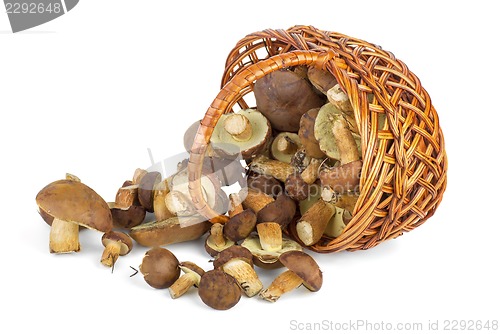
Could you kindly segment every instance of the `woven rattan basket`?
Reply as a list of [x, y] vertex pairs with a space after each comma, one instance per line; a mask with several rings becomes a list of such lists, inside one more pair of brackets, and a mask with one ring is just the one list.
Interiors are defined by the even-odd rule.
[[[439, 124], [438, 116], [429, 96], [416, 75], [409, 70], [405, 64], [391, 53], [374, 44], [337, 33], [319, 30], [310, 26], [296, 26], [286, 30], [266, 30], [248, 35], [237, 43], [229, 54], [222, 80], [222, 88], [204, 116], [196, 136], [191, 153], [189, 167], [190, 193], [198, 211], [212, 222], [225, 222], [227, 217], [218, 215], [207, 206], [203, 198], [199, 181], [202, 169], [202, 161], [215, 125], [222, 114], [231, 112], [237, 103], [242, 109], [250, 107], [244, 97], [252, 92], [255, 81], [267, 74], [282, 68], [302, 65], [319, 67], [332, 73], [345, 91], [352, 103], [361, 137], [363, 165], [360, 182], [360, 196], [355, 206], [352, 219], [339, 237], [331, 238], [324, 236], [320, 242], [310, 248], [314, 251], [325, 253], [346, 250], [358, 250], [371, 248], [386, 240], [394, 238], [419, 226], [432, 216], [440, 203], [446, 187], [447, 157], [445, 151], [443, 134]], [[386, 119], [384, 126], [378, 126], [376, 121], [378, 113], [385, 113]], [[287, 231], [290, 236], [295, 238], [293, 222]], [[368, 102], [368, 94], [375, 96], [372, 102]]]

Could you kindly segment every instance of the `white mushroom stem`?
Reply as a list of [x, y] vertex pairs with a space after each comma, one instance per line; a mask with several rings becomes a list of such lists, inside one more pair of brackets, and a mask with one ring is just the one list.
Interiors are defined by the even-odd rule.
[[303, 281], [300, 277], [291, 270], [287, 270], [276, 277], [268, 288], [260, 292], [259, 296], [265, 300], [271, 302], [276, 302], [282, 295], [295, 289], [302, 285]]
[[276, 160], [270, 159], [262, 155], [260, 155], [252, 160], [251, 164], [249, 165], [249, 169], [257, 173], [266, 175], [271, 176], [283, 182], [285, 182], [289, 175], [293, 174], [295, 172], [295, 168], [288, 163]]
[[219, 223], [214, 223], [211, 227], [210, 233], [209, 237], [211, 242], [217, 247], [224, 247], [226, 244], [226, 240], [223, 234], [223, 225]]
[[169, 292], [172, 299], [176, 299], [184, 294], [193, 286], [199, 284], [200, 279], [200, 275], [192, 272], [188, 272], [180, 276], [169, 288]]
[[65, 253], [76, 252], [80, 251], [79, 234], [79, 225], [54, 218], [51, 227], [49, 239], [49, 247], [51, 253]]
[[282, 250], [282, 234], [281, 225], [277, 223], [273, 222], [265, 222], [257, 224], [257, 232], [259, 236], [260, 243], [263, 250], [271, 252], [276, 252]]
[[348, 97], [341, 88], [339, 84], [337, 84], [331, 88], [327, 91], [327, 97], [329, 102], [343, 112], [349, 115], [353, 115], [353, 108], [351, 103]]
[[278, 151], [284, 154], [293, 154], [297, 151], [298, 147], [298, 146], [290, 137], [286, 136], [281, 136], [281, 137], [277, 139], [276, 148]]
[[310, 246], [316, 243], [320, 240], [326, 229], [328, 223], [335, 213], [335, 205], [320, 199], [312, 205], [302, 216], [299, 220], [296, 225], [297, 234], [299, 238], [306, 246]]
[[248, 297], [252, 297], [259, 293], [262, 290], [263, 286], [257, 274], [250, 264], [240, 259], [236, 258], [228, 261], [222, 267], [223, 271], [235, 278], [238, 283], [244, 292]]
[[234, 140], [244, 142], [249, 140], [252, 136], [253, 130], [252, 132], [252, 127], [248, 118], [241, 114], [230, 114], [224, 121], [224, 129], [231, 135]]
[[106, 266], [110, 267], [114, 266], [114, 265], [120, 254], [121, 248], [122, 243], [119, 241], [114, 241], [110, 240], [105, 247], [101, 257], [101, 263]]

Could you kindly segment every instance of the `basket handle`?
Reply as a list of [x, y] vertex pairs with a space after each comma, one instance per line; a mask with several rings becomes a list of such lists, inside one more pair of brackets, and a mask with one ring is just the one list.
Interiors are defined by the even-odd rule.
[[212, 223], [225, 223], [229, 218], [213, 210], [206, 202], [202, 194], [201, 181], [203, 160], [215, 126], [223, 113], [227, 113], [230, 107], [234, 105], [233, 100], [257, 80], [272, 72], [288, 67], [305, 65], [309, 66], [313, 65], [324, 70], [328, 62], [334, 62], [333, 68], [346, 68], [345, 62], [339, 58], [335, 51], [331, 49], [318, 49], [316, 50], [296, 50], [274, 56], [249, 66], [233, 77], [230, 81], [226, 83], [212, 103], [201, 122], [193, 142], [188, 165], [189, 192], [193, 203], [198, 212]]

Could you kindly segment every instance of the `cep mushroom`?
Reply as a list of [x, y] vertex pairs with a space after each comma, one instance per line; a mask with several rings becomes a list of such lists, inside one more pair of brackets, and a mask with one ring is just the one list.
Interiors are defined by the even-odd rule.
[[252, 209], [243, 209], [242, 201], [238, 194], [234, 193], [229, 196], [231, 207], [229, 213], [229, 220], [224, 224], [223, 229], [223, 233], [226, 238], [234, 242], [237, 242], [247, 237], [255, 228], [257, 220], [257, 216]]
[[36, 196], [36, 201], [40, 211], [53, 218], [50, 233], [49, 247], [51, 253], [61, 253], [78, 252], [80, 249], [79, 236], [79, 225], [83, 226], [87, 228], [103, 232], [107, 232], [111, 230], [113, 226], [113, 222], [110, 210], [106, 201], [93, 190], [82, 182], [77, 181], [71, 180], [59, 180], [51, 183], [44, 187]]
[[253, 268], [252, 253], [247, 249], [241, 246], [234, 245], [222, 251], [221, 251], [215, 259], [213, 263], [215, 269], [219, 268], [235, 278], [241, 288], [248, 297], [252, 297], [259, 293], [263, 287], [263, 286], [257, 274]]
[[118, 190], [115, 196], [115, 202], [108, 202], [112, 215], [114, 227], [129, 229], [140, 224], [144, 221], [146, 214], [146, 209], [139, 203], [138, 196], [138, 185], [132, 183], [132, 181], [125, 181], [122, 186]]
[[299, 251], [292, 251], [281, 254], [279, 260], [288, 270], [287, 270], [276, 277], [268, 288], [260, 292], [259, 296], [265, 300], [271, 302], [276, 302], [282, 295], [295, 289], [302, 285], [303, 285], [309, 290], [313, 292], [320, 290], [323, 280], [322, 273], [316, 261], [309, 254]]
[[194, 286], [198, 287], [201, 279], [205, 271], [193, 262], [186, 261], [179, 263], [179, 267], [184, 274], [179, 277], [169, 288], [169, 292], [172, 299], [178, 298], [186, 293], [190, 288]]
[[290, 132], [280, 132], [274, 139], [271, 146], [271, 153], [274, 159], [284, 162], [289, 164], [297, 151], [301, 145], [300, 138], [298, 134]]
[[138, 184], [138, 199], [141, 205], [149, 212], [154, 212], [154, 190], [157, 184], [161, 182], [162, 178], [161, 173], [154, 171], [145, 173], [140, 179], [140, 181]]
[[298, 251], [302, 251], [302, 247], [297, 242], [286, 237], [282, 237], [282, 248], [276, 251], [267, 251], [263, 249], [258, 235], [251, 235], [242, 242], [241, 246], [246, 248], [252, 253], [253, 257], [253, 263], [257, 266], [264, 269], [274, 269], [279, 268], [283, 266], [279, 260], [279, 256], [284, 253], [294, 250]]
[[223, 157], [226, 156], [233, 157], [241, 152], [242, 159], [248, 159], [252, 158], [264, 150], [271, 136], [271, 127], [269, 122], [263, 114], [254, 109], [246, 109], [235, 113], [225, 114], [221, 116], [215, 127], [210, 140], [215, 151]]
[[152, 287], [158, 289], [163, 289], [168, 288], [179, 278], [180, 274], [179, 262], [175, 255], [167, 249], [159, 247], [153, 247], [145, 253], [141, 264], [139, 268], [144, 277], [144, 280]]
[[335, 215], [335, 206], [329, 202], [323, 201], [322, 199], [318, 199], [302, 216], [298, 221], [296, 225], [296, 229], [298, 237], [306, 246], [310, 246], [316, 244], [321, 238], [325, 231], [330, 220]]
[[239, 301], [241, 297], [241, 291], [239, 286], [235, 279], [230, 275], [221, 270], [212, 269], [201, 276], [200, 283], [198, 287], [198, 293], [202, 301], [208, 306], [217, 310], [226, 310], [235, 306]]
[[208, 254], [213, 257], [217, 256], [220, 252], [234, 245], [236, 243], [232, 240], [227, 238], [224, 233], [224, 225], [219, 223], [215, 223], [211, 225], [209, 234], [205, 240], [205, 249]]
[[300, 119], [303, 114], [310, 109], [322, 106], [326, 100], [324, 95], [318, 94], [308, 80], [288, 69], [271, 72], [255, 82], [253, 91], [255, 96], [257, 109], [265, 115], [269, 120], [273, 128], [279, 131], [298, 132]]
[[126, 233], [115, 231], [110, 231], [105, 233], [104, 233], [101, 239], [102, 243], [105, 248], [102, 254], [101, 259], [102, 264], [109, 267], [113, 267], [117, 260], [119, 256], [123, 256], [127, 254], [132, 250], [133, 246], [132, 240]]

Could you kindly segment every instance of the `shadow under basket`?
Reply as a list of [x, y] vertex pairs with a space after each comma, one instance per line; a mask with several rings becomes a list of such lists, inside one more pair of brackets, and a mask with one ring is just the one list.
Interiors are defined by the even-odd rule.
[[[310, 26], [295, 26], [287, 30], [266, 30], [250, 34], [240, 40], [229, 54], [222, 80], [222, 88], [204, 116], [195, 138], [188, 167], [191, 196], [198, 211], [212, 222], [225, 222], [227, 217], [219, 215], [207, 206], [203, 198], [200, 183], [202, 161], [215, 126], [222, 114], [232, 112], [237, 103], [241, 109], [249, 108], [248, 101], [253, 101], [253, 89], [255, 81], [269, 73], [285, 68], [297, 66], [313, 66], [331, 72], [349, 98], [352, 105], [360, 134], [363, 165], [360, 180], [360, 195], [352, 213], [353, 217], [340, 236], [333, 238], [323, 236], [320, 242], [309, 248], [316, 252], [327, 253], [345, 250], [353, 251], [371, 248], [386, 240], [392, 239], [419, 226], [432, 216], [440, 203], [446, 187], [447, 159], [444, 146], [444, 140], [436, 111], [427, 92], [422, 86], [417, 76], [409, 70], [405, 64], [391, 53], [374, 44], [334, 32], [322, 31]], [[295, 223], [291, 223], [285, 232], [296, 241]], [[383, 126], [376, 123], [380, 112], [386, 115]]]

